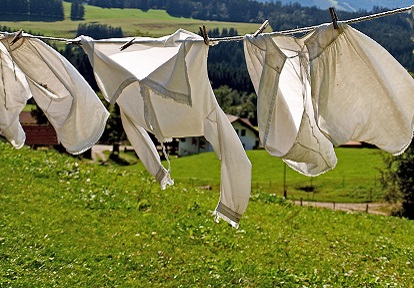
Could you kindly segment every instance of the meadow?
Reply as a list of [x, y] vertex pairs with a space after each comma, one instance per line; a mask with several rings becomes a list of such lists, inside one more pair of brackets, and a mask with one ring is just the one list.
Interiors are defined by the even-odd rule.
[[0, 21], [0, 25], [10, 27], [16, 30], [22, 29], [27, 32], [34, 33], [40, 33], [46, 36], [56, 37], [71, 38], [76, 37], [77, 28], [80, 23], [97, 23], [109, 25], [113, 27], [121, 27], [125, 36], [150, 35], [154, 37], [158, 37], [170, 34], [181, 28], [185, 29], [194, 33], [198, 33], [200, 26], [204, 25], [209, 29], [219, 28], [220, 32], [223, 28], [234, 28], [242, 35], [249, 33], [254, 33], [261, 25], [249, 23], [243, 23], [212, 21], [204, 21], [193, 19], [174, 17], [170, 16], [163, 10], [155, 10], [151, 9], [147, 12], [137, 9], [107, 9], [94, 6], [85, 5], [85, 20], [73, 21], [70, 20], [70, 11], [71, 3], [64, 1], [65, 20], [53, 22], [9, 21]]
[[[224, 222], [216, 223], [212, 213], [219, 199], [220, 162], [213, 153], [171, 159], [172, 176], [177, 184], [163, 191], [132, 153], [121, 155], [136, 164], [121, 166], [111, 162], [101, 163], [57, 153], [52, 150], [15, 149], [0, 140], [0, 287], [412, 287], [414, 276], [414, 222], [405, 219], [360, 213], [349, 213], [294, 205], [292, 199], [345, 202], [361, 202], [382, 201], [383, 195], [378, 180], [382, 166], [382, 153], [375, 149], [340, 148], [336, 150], [339, 162], [334, 170], [315, 178], [305, 177], [286, 167], [280, 159], [268, 156], [264, 150], [246, 152], [253, 165], [252, 193], [248, 208], [237, 231]], [[234, 27], [242, 34], [254, 32], [257, 28], [255, 24], [215, 22], [170, 17], [163, 11], [151, 10], [147, 12], [127, 9], [108, 9], [86, 6], [86, 21], [69, 21], [69, 3], [65, 2], [66, 20], [54, 23], [44, 22], [0, 22], [1, 25], [56, 37], [74, 37], [79, 23], [96, 22], [122, 28], [126, 36], [144, 33], [161, 36], [183, 28], [197, 33], [199, 25], [206, 25], [208, 29]], [[282, 198], [285, 180], [288, 199]]]
[[[414, 222], [404, 219], [360, 213], [353, 214], [317, 208], [295, 206], [291, 201], [258, 188], [253, 190], [248, 208], [237, 231], [222, 221], [217, 224], [212, 214], [219, 197], [218, 191], [202, 189], [179, 182], [164, 191], [139, 165], [121, 166], [108, 163], [104, 165], [48, 150], [12, 149], [9, 144], [0, 142], [0, 212], [0, 287], [411, 287], [414, 276]], [[173, 168], [179, 172], [178, 161], [193, 157], [174, 159]], [[359, 163], [370, 162], [359, 155]]]
[[[287, 197], [293, 200], [305, 200], [329, 202], [364, 203], [383, 201], [385, 192], [381, 189], [380, 178], [380, 171], [384, 165], [383, 158], [386, 154], [378, 149], [362, 148], [336, 148], [338, 163], [334, 169], [317, 177], [308, 177], [300, 174], [285, 165], [280, 158], [272, 157], [264, 150], [252, 150], [246, 152], [252, 164], [252, 190], [258, 189], [282, 197], [286, 188]], [[171, 174], [175, 181], [192, 187], [209, 186], [218, 192], [220, 184], [220, 162], [214, 153], [203, 153], [201, 154], [179, 158], [175, 157], [170, 157], [171, 167]], [[124, 169], [138, 169], [145, 170], [144, 166], [134, 157], [134, 153], [121, 153], [119, 157], [136, 164]]]

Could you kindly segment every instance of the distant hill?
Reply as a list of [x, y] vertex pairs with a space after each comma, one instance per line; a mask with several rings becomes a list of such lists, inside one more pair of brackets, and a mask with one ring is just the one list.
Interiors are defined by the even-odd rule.
[[[351, 12], [355, 12], [360, 10], [364, 10], [371, 11], [374, 6], [384, 7], [392, 9], [393, 8], [400, 8], [410, 6], [414, 4], [413, 0], [358, 0], [278, 0], [282, 2], [282, 4], [297, 3], [307, 7], [316, 6], [322, 9], [327, 9], [332, 6], [339, 10], [342, 10]], [[270, 2], [273, 0], [256, 0], [259, 2]]]

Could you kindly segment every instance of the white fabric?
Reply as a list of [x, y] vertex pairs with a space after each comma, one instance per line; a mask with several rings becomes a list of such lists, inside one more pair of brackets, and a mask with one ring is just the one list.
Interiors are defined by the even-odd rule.
[[124, 112], [122, 108], [120, 110], [121, 118], [123, 125], [125, 131], [131, 144], [139, 157], [151, 175], [153, 175], [160, 184], [162, 189], [164, 189], [169, 185], [173, 185], [174, 183], [172, 179], [170, 179], [169, 171], [166, 170], [161, 163], [160, 157], [157, 150], [152, 141], [146, 130], [140, 126], [127, 115]]
[[302, 38], [296, 38], [279, 34], [264, 34], [253, 37], [247, 34], [244, 40], [246, 62], [250, 76], [258, 96], [258, 116], [260, 140], [271, 155], [281, 157], [292, 168], [306, 175], [314, 176], [334, 168], [337, 162], [332, 145], [340, 145], [350, 141], [359, 141], [369, 143], [395, 155], [402, 153], [409, 145], [413, 137], [414, 117], [414, 80], [404, 68], [380, 45], [365, 35], [345, 24], [339, 22], [339, 29], [334, 29], [332, 24], [320, 26]]
[[0, 44], [0, 74], [1, 78], [0, 85], [0, 129], [5, 138], [17, 149], [21, 148], [24, 144], [26, 137], [23, 129], [19, 121], [19, 115], [25, 106], [28, 99], [31, 98], [30, 90], [26, 79], [22, 71], [13, 62], [9, 53], [4, 45]]
[[258, 97], [258, 104], [257, 108], [259, 133], [260, 139], [266, 150], [270, 155], [280, 157], [293, 169], [307, 176], [316, 176], [334, 168], [337, 162], [332, 143], [322, 134], [316, 124], [311, 99], [311, 94], [309, 80], [309, 67], [308, 53], [303, 39], [298, 39], [280, 34], [263, 34], [256, 37], [247, 34], [244, 41], [245, 56], [248, 70]]
[[1, 41], [7, 49], [16, 65], [23, 71], [29, 84], [30, 90], [37, 104], [41, 108], [56, 131], [58, 139], [68, 152], [74, 154], [82, 153], [92, 147], [100, 138], [104, 130], [109, 113], [86, 81], [72, 65], [61, 55], [55, 50], [40, 40], [26, 37], [22, 38], [12, 46], [9, 43], [14, 34], [7, 34]]
[[[236, 227], [247, 206], [250, 193], [251, 177], [251, 164], [247, 157], [239, 139], [224, 113], [217, 104], [207, 74], [207, 66], [208, 46], [202, 42], [193, 42], [194, 39], [201, 39], [199, 35], [183, 30], [179, 30], [174, 34], [159, 38], [137, 38], [141, 42], [134, 44], [124, 51], [120, 52], [120, 39], [107, 40], [103, 43], [84, 36], [79, 38], [85, 51], [88, 55], [98, 83], [106, 99], [112, 103], [117, 102], [121, 108], [124, 127], [130, 141], [150, 173], [159, 181], [164, 177], [169, 177], [168, 171], [162, 166], [152, 142], [144, 130], [153, 133], [160, 142], [165, 142], [173, 137], [204, 136], [212, 145], [221, 162], [221, 184], [220, 201], [216, 209], [216, 214]], [[125, 38], [123, 44], [131, 40]], [[144, 44], [142, 40], [148, 40]]]
[[414, 80], [404, 68], [382, 47], [372, 39], [346, 24], [338, 23], [340, 28], [334, 29], [332, 25], [323, 25], [317, 28], [305, 41], [310, 53], [312, 97], [318, 125], [328, 138], [336, 145], [344, 144], [349, 141], [361, 141], [373, 144], [379, 148], [395, 155], [402, 153], [409, 145], [413, 137], [414, 117]]

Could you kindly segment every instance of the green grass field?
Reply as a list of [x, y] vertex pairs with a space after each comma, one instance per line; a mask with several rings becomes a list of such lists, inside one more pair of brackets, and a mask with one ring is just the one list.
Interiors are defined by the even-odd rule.
[[[223, 222], [215, 223], [212, 213], [219, 198], [218, 191], [208, 191], [179, 183], [163, 191], [154, 180], [135, 166], [102, 165], [49, 151], [36, 151], [26, 148], [15, 150], [7, 143], [0, 143], [0, 287], [411, 287], [414, 276], [414, 222], [394, 217], [378, 216], [363, 213], [351, 214], [323, 209], [300, 207], [260, 189], [255, 189], [238, 231]], [[178, 161], [182, 159], [175, 159], [174, 169], [178, 170]], [[359, 162], [366, 160], [360, 154]], [[194, 156], [194, 162], [201, 162]]]
[[[247, 151], [247, 155], [252, 163], [252, 191], [256, 189], [283, 196], [284, 192], [284, 185], [286, 181], [287, 193], [287, 198], [331, 202], [370, 202], [383, 201], [384, 193], [381, 189], [379, 181], [381, 168], [383, 167], [382, 153], [379, 149], [357, 148], [337, 148], [336, 153], [339, 161], [336, 168], [318, 177], [310, 177], [304, 176], [286, 166], [286, 180], [284, 174], [285, 165], [281, 159], [271, 156], [264, 150]], [[220, 162], [213, 152], [212, 152], [180, 158], [171, 158], [171, 174], [175, 181], [194, 187], [211, 185], [214, 190], [218, 191], [220, 183]], [[141, 162], [124, 168], [130, 170], [134, 169], [145, 170]], [[132, 162], [131, 157], [132, 153], [128, 153], [130, 157], [122, 156]]]
[[[381, 201], [383, 197], [378, 181], [382, 160], [379, 150], [343, 148], [336, 149], [339, 161], [335, 169], [319, 177], [308, 178], [286, 168], [288, 200], [282, 199], [285, 167], [281, 160], [270, 156], [264, 151], [247, 151], [253, 166], [252, 197], [237, 231], [224, 222], [216, 223], [212, 213], [219, 199], [220, 162], [213, 153], [171, 159], [172, 177], [177, 181], [174, 186], [162, 191], [139, 161], [133, 165], [119, 166], [109, 162], [105, 165], [48, 150], [12, 149], [11, 145], [0, 141], [0, 287], [412, 287], [414, 276], [414, 222], [403, 219], [359, 213], [355, 214], [293, 205], [291, 199], [349, 202]], [[110, 10], [87, 6], [86, 22], [96, 22], [122, 27], [127, 36], [143, 32], [159, 37], [181, 28], [196, 32], [202, 23], [209, 29], [224, 27], [234, 27], [242, 34], [255, 31], [258, 25], [250, 24], [200, 21], [170, 17], [162, 11]], [[0, 24], [49, 36], [74, 37], [78, 23], [67, 20], [54, 23], [32, 22], [1, 22]], [[205, 185], [212, 185], [212, 190], [200, 189]], [[136, 161], [129, 153], [127, 160]], [[69, 4], [65, 2], [67, 17]]]
[[173, 33], [180, 28], [193, 32], [198, 33], [200, 26], [205, 25], [207, 29], [219, 28], [220, 32], [224, 28], [236, 28], [240, 35], [255, 32], [260, 26], [260, 24], [224, 22], [214, 21], [204, 21], [193, 19], [181, 18], [169, 16], [164, 10], [151, 10], [144, 12], [138, 9], [108, 9], [92, 6], [85, 5], [85, 20], [79, 21], [70, 21], [70, 2], [64, 2], [65, 20], [54, 22], [39, 22], [21, 21], [17, 22], [9, 21], [0, 21], [0, 25], [10, 27], [17, 30], [22, 29], [27, 32], [36, 33], [40, 33], [46, 36], [69, 38], [75, 38], [79, 23], [97, 23], [110, 25], [114, 27], [121, 27], [125, 36], [135, 36], [145, 33], [155, 37], [158, 37]]

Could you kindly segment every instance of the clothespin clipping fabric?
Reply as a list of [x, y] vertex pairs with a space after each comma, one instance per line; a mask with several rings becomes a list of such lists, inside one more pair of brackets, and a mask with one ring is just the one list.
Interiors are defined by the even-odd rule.
[[210, 43], [209, 39], [208, 34], [206, 30], [206, 28], [203, 24], [202, 28], [201, 26], [199, 27], [200, 31], [201, 34], [204, 39], [204, 43], [207, 45], [209, 45], [209, 41]]
[[334, 7], [329, 7], [329, 9], [331, 16], [334, 28], [337, 29], [338, 29], [338, 26], [337, 21], [339, 21], [336, 13]]
[[269, 20], [265, 20], [263, 24], [260, 27], [253, 35], [255, 37], [256, 37], [260, 34], [266, 29], [269, 24]]
[[132, 38], [132, 39], [123, 45], [119, 48], [121, 52], [122, 51], [125, 50], [127, 48], [132, 45], [134, 40], [136, 39], [134, 38]]
[[10, 45], [13, 45], [14, 44], [22, 37], [23, 31], [21, 28], [13, 38], [10, 43]]

